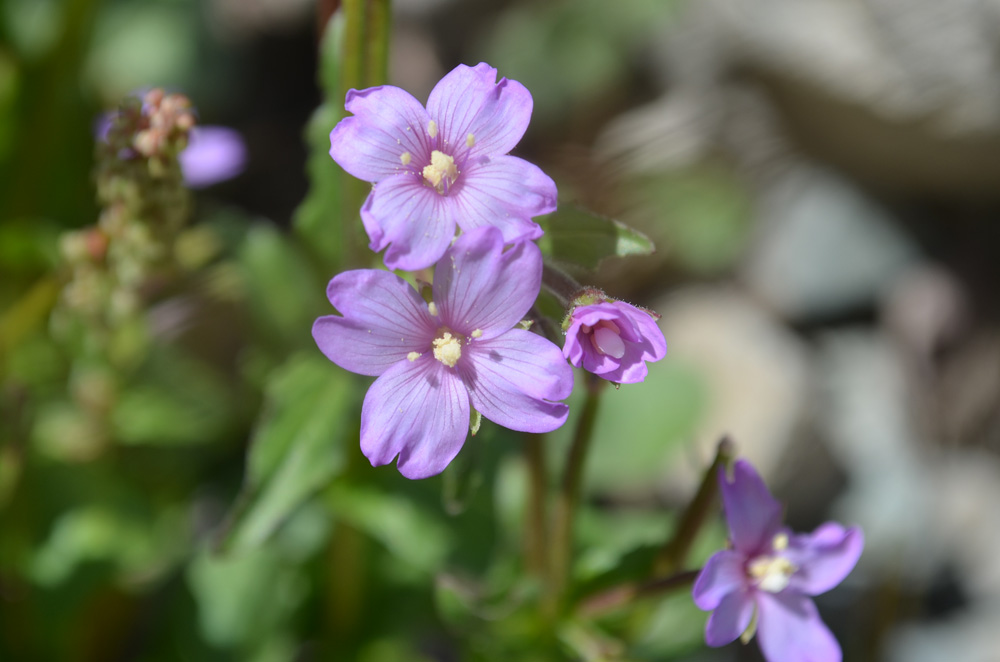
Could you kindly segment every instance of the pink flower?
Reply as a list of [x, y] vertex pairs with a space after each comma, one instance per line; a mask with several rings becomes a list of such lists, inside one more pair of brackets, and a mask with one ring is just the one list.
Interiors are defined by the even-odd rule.
[[594, 301], [574, 306], [563, 325], [566, 333], [563, 354], [572, 364], [607, 380], [618, 383], [636, 383], [644, 380], [648, 372], [646, 362], [661, 360], [666, 354], [666, 342], [651, 313], [621, 301], [611, 301], [597, 290], [588, 290], [577, 301]]
[[398, 471], [412, 480], [440, 473], [460, 451], [469, 430], [471, 407], [493, 422], [517, 431], [546, 432], [560, 427], [567, 419], [568, 407], [558, 402], [571, 394], [573, 375], [555, 344], [516, 326], [535, 301], [541, 285], [542, 261], [539, 249], [531, 242], [519, 242], [505, 252], [501, 231], [487, 226], [462, 235], [445, 253], [435, 269], [431, 303], [426, 303], [412, 286], [392, 273], [375, 270], [356, 270], [338, 274], [328, 285], [328, 298], [343, 316], [323, 316], [314, 323], [313, 335], [320, 349], [333, 362], [349, 371], [378, 377], [363, 400], [361, 431], [361, 449], [374, 466], [390, 463], [398, 455]]
[[693, 590], [694, 601], [699, 608], [713, 611], [707, 623], [705, 637], [709, 646], [724, 646], [742, 635], [745, 642], [756, 632], [760, 647], [767, 662], [841, 662], [842, 652], [836, 640], [822, 621], [810, 596], [821, 594], [838, 585], [854, 567], [862, 552], [864, 536], [858, 527], [847, 528], [832, 522], [824, 523], [811, 534], [794, 534], [782, 525], [782, 506], [771, 495], [759, 476], [748, 462], [739, 459], [734, 465], [730, 482], [723, 467], [719, 470], [719, 478], [732, 548], [714, 553], [697, 577]]
[[444, 77], [430, 93], [426, 109], [406, 91], [389, 85], [347, 92], [346, 109], [354, 115], [341, 120], [331, 133], [331, 157], [351, 175], [376, 184], [360, 212], [374, 252], [385, 250], [384, 262], [391, 269], [418, 270], [438, 262], [455, 235], [456, 225], [465, 231], [484, 226], [498, 226], [506, 243], [541, 237], [542, 229], [530, 219], [553, 211], [556, 206], [556, 186], [537, 166], [507, 154], [519, 141], [527, 128], [532, 109], [532, 96], [521, 84], [505, 79], [496, 82], [497, 71], [483, 62], [474, 67], [460, 65]]

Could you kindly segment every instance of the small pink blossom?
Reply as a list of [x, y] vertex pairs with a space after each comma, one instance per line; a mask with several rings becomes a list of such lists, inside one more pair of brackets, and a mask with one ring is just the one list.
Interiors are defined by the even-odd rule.
[[646, 362], [662, 360], [666, 352], [666, 342], [653, 314], [625, 302], [610, 300], [597, 290], [588, 290], [580, 297], [563, 324], [566, 335], [563, 353], [570, 363], [602, 378], [617, 383], [635, 383], [644, 381], [648, 371]]

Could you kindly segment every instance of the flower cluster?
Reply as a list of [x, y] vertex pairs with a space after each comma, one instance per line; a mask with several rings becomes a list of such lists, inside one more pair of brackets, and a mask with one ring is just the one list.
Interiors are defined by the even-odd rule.
[[[606, 297], [590, 306], [577, 306], [564, 350], [522, 326], [542, 287], [543, 258], [535, 242], [544, 232], [533, 219], [556, 210], [556, 185], [539, 167], [509, 154], [526, 131], [532, 110], [532, 96], [519, 82], [497, 78], [497, 70], [482, 62], [474, 67], [460, 65], [434, 86], [425, 107], [405, 91], [389, 85], [347, 92], [346, 109], [351, 113], [332, 129], [330, 155], [348, 173], [373, 185], [360, 214], [373, 251], [382, 252], [387, 268], [413, 271], [434, 267], [431, 300], [426, 300], [406, 280], [383, 270], [356, 270], [339, 274], [329, 283], [327, 297], [340, 314], [320, 317], [313, 326], [314, 341], [329, 359], [346, 370], [378, 378], [366, 394], [362, 410], [361, 449], [374, 466], [397, 459], [398, 471], [411, 479], [439, 474], [460, 451], [469, 429], [475, 430], [480, 416], [516, 431], [549, 432], [565, 423], [574, 374], [564, 358], [613, 382], [638, 382], [646, 376], [645, 362], [662, 358], [666, 345], [650, 314]], [[587, 350], [578, 348], [591, 333]]]
[[840, 662], [842, 654], [837, 641], [822, 621], [810, 597], [826, 592], [842, 582], [858, 562], [864, 544], [862, 531], [856, 527], [846, 528], [834, 522], [826, 522], [810, 534], [795, 534], [782, 525], [782, 505], [774, 499], [753, 467], [744, 460], [738, 460], [732, 468], [731, 478], [722, 467], [718, 477], [732, 546], [713, 555], [697, 577], [692, 596], [700, 609], [713, 611], [706, 625], [705, 638], [710, 646], [721, 646], [740, 638], [746, 643], [756, 634], [761, 649], [768, 662]]

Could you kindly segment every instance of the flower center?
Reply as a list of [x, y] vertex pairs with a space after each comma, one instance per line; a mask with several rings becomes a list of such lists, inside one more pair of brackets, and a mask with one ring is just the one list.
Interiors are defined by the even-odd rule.
[[[759, 556], [751, 560], [747, 566], [747, 573], [759, 589], [772, 593], [779, 593], [788, 586], [791, 576], [799, 569], [787, 559], [777, 554]], [[787, 548], [788, 538], [787, 534], [780, 533], [775, 536], [771, 546], [774, 552], [779, 552]]]
[[620, 330], [618, 326], [612, 322], [607, 320], [601, 320], [598, 324], [593, 327], [583, 326], [582, 330], [586, 333], [590, 334], [593, 347], [599, 354], [606, 355], [619, 359], [623, 357], [625, 352], [625, 344], [620, 335]]
[[453, 335], [450, 331], [444, 330], [439, 336], [433, 340], [433, 348], [434, 357], [441, 362], [449, 367], [454, 367], [461, 356], [462, 336], [457, 334]]
[[433, 150], [431, 154], [431, 163], [423, 168], [422, 173], [424, 179], [442, 195], [446, 194], [448, 189], [455, 181], [459, 173], [452, 156], [446, 154], [438, 150]]

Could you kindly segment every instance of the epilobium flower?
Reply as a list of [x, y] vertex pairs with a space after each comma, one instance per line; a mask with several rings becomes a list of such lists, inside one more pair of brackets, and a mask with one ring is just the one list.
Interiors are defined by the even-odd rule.
[[375, 467], [390, 462], [398, 455], [398, 470], [409, 479], [423, 478], [441, 472], [462, 448], [470, 423], [470, 405], [489, 420], [511, 429], [530, 432], [549, 432], [565, 423], [568, 407], [558, 402], [571, 394], [573, 375], [556, 346], [539, 335], [515, 327], [534, 302], [540, 289], [542, 261], [539, 249], [531, 242], [519, 242], [504, 253], [501, 231], [488, 226], [459, 236], [435, 268], [432, 302], [426, 304], [414, 288], [393, 273], [375, 270], [354, 270], [337, 275], [328, 285], [328, 298], [343, 316], [320, 317], [313, 326], [313, 335], [322, 352], [342, 369], [378, 377], [364, 399], [361, 427], [361, 449]]
[[204, 188], [237, 176], [245, 169], [247, 158], [246, 146], [240, 133], [227, 126], [193, 126], [190, 132], [187, 146], [178, 156], [185, 184], [190, 188]]
[[600, 290], [587, 290], [578, 297], [562, 325], [566, 335], [563, 354], [571, 363], [607, 380], [618, 383], [635, 383], [644, 381], [648, 371], [646, 362], [661, 360], [666, 354], [666, 341], [655, 321], [659, 316], [621, 301], [609, 300]]
[[713, 554], [697, 577], [693, 590], [694, 601], [699, 608], [713, 611], [707, 623], [705, 637], [708, 645], [716, 647], [730, 643], [739, 637], [746, 643], [757, 633], [760, 647], [768, 662], [841, 662], [842, 652], [836, 640], [822, 621], [810, 596], [821, 594], [838, 585], [855, 566], [863, 547], [863, 534], [858, 527], [845, 528], [834, 522], [824, 523], [811, 534], [794, 534], [782, 525], [782, 506], [771, 495], [759, 476], [748, 462], [739, 459], [732, 468], [732, 481], [727, 477], [725, 467], [719, 469], [719, 481], [730, 534], [731, 548]]
[[341, 120], [331, 133], [331, 157], [351, 175], [376, 184], [361, 210], [362, 220], [371, 241], [370, 248], [376, 252], [387, 249], [383, 261], [391, 269], [418, 270], [429, 266], [439, 259], [455, 235], [456, 224], [464, 231], [487, 225], [499, 227], [506, 243], [540, 237], [543, 231], [530, 219], [555, 210], [557, 190], [552, 180], [533, 164], [508, 154], [526, 131], [532, 109], [532, 95], [519, 83], [503, 78], [496, 82], [497, 71], [483, 62], [474, 67], [460, 65], [444, 77], [430, 93], [426, 109], [410, 94], [397, 87], [383, 86], [347, 92], [346, 109], [354, 115]]

